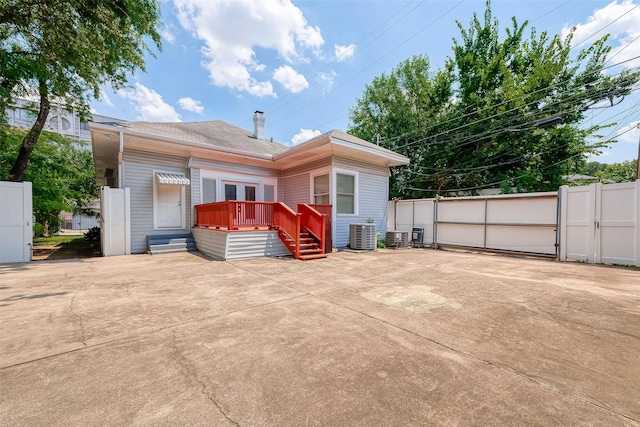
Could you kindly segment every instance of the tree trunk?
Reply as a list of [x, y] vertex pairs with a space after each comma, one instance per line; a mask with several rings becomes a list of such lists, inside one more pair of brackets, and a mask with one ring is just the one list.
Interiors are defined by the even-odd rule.
[[17, 157], [15, 162], [8, 177], [8, 181], [18, 182], [22, 182], [26, 173], [30, 155], [36, 144], [47, 119], [50, 108], [50, 104], [48, 96], [48, 91], [45, 81], [39, 80], [40, 105], [38, 115], [36, 121], [23, 140]]

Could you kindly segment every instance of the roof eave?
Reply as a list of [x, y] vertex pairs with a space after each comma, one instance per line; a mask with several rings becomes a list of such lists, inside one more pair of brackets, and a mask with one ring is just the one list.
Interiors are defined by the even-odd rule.
[[108, 125], [101, 123], [89, 123], [90, 129], [118, 132], [122, 132], [127, 135], [147, 138], [194, 148], [209, 150], [246, 157], [252, 157], [256, 159], [274, 161], [274, 155], [268, 154], [260, 154], [226, 148], [204, 143], [202, 143], [164, 136], [125, 128], [120, 126]]

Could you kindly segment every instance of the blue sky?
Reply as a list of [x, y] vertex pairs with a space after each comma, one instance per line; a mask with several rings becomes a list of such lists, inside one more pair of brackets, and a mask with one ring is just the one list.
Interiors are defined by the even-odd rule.
[[[130, 77], [131, 88], [116, 92], [106, 87], [102, 99], [92, 104], [93, 112], [126, 120], [169, 121], [199, 121], [220, 119], [248, 130], [253, 130], [252, 116], [255, 110], [264, 111], [266, 118], [265, 135], [283, 144], [292, 145], [332, 129], [346, 130], [349, 125], [348, 113], [373, 78], [392, 69], [405, 59], [418, 54], [427, 54], [435, 71], [452, 53], [453, 39], [459, 37], [458, 21], [467, 27], [474, 12], [483, 15], [485, 0], [432, 0], [428, 1], [336, 0], [162, 0], [163, 50], [147, 60], [147, 70]], [[640, 0], [593, 1], [585, 0], [501, 0], [493, 0], [492, 9], [503, 30], [514, 15], [520, 23], [526, 20], [538, 31], [564, 34], [573, 26], [577, 27], [574, 39], [575, 52], [610, 32], [610, 66], [624, 61], [627, 67], [640, 67]], [[615, 107], [589, 111], [585, 125], [618, 122], [617, 126], [603, 132], [606, 139], [626, 131], [611, 148], [592, 160], [608, 163], [634, 159], [638, 154], [640, 111], [640, 94], [640, 89]], [[607, 70], [613, 74], [619, 72], [620, 66]]]

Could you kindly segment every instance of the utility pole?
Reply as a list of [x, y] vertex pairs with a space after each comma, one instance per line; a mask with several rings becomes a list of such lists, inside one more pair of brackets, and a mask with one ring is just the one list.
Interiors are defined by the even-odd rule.
[[[638, 149], [637, 166], [636, 175], [636, 179], [639, 180], [640, 178], [640, 137], [639, 135]], [[640, 129], [640, 122], [636, 125], [637, 129]]]

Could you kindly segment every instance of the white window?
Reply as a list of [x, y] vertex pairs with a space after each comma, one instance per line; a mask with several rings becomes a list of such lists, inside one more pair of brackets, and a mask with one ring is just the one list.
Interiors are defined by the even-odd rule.
[[348, 173], [336, 173], [336, 214], [351, 214], [353, 215], [357, 213], [357, 196], [356, 192], [357, 184], [357, 175]]
[[330, 204], [329, 181], [329, 174], [313, 177], [313, 199], [315, 204]]

